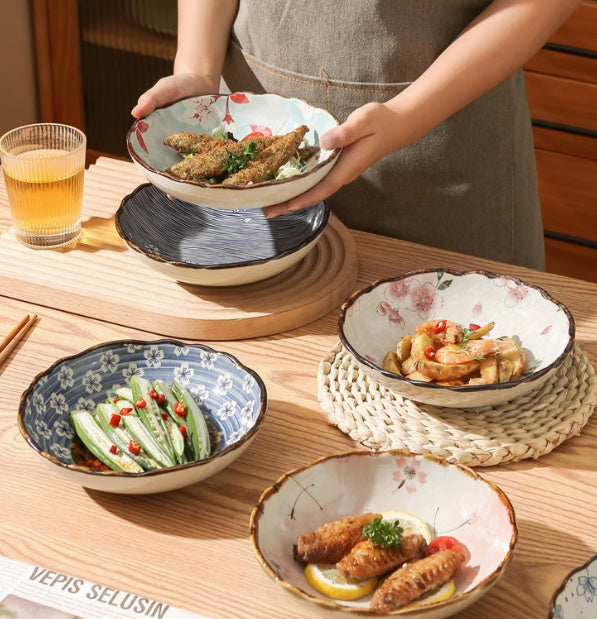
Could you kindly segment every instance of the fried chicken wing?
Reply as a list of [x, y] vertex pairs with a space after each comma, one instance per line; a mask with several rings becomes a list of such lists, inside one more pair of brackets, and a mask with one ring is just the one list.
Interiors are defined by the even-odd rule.
[[345, 578], [363, 580], [386, 573], [405, 562], [420, 558], [424, 555], [427, 544], [425, 538], [419, 534], [405, 535], [401, 546], [385, 548], [375, 546], [370, 539], [365, 539], [353, 547], [347, 555], [337, 562], [336, 567]]
[[282, 165], [295, 155], [308, 130], [307, 125], [302, 125], [293, 131], [281, 136], [277, 137], [271, 145], [259, 152], [257, 156], [239, 171], [227, 177], [223, 182], [224, 185], [245, 185], [251, 182], [263, 182], [271, 179]]
[[363, 526], [369, 524], [374, 518], [382, 516], [374, 513], [366, 513], [361, 515], [351, 516], [326, 524], [313, 531], [301, 534], [294, 549], [295, 557], [298, 561], [305, 563], [335, 563], [350, 551], [352, 547], [364, 539], [362, 535]]
[[439, 587], [453, 578], [460, 568], [465, 558], [461, 554], [450, 550], [443, 550], [402, 567], [389, 576], [377, 589], [371, 602], [371, 608], [378, 611], [389, 612], [402, 608], [422, 595]]

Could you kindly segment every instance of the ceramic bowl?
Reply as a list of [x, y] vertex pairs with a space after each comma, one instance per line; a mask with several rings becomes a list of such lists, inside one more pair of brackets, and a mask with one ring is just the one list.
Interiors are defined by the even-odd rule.
[[178, 200], [171, 200], [161, 191], [149, 183], [141, 186], [123, 200], [115, 216], [116, 229], [123, 240], [147, 265], [167, 276], [185, 283], [209, 286], [233, 286], [259, 281], [278, 274], [302, 260], [317, 243], [328, 222], [329, 208], [325, 202], [294, 213], [290, 213], [271, 219], [266, 219], [261, 210], [245, 210], [227, 211], [197, 206]]
[[285, 179], [256, 183], [244, 186], [209, 185], [204, 183], [180, 179], [164, 171], [181, 159], [176, 151], [163, 143], [167, 136], [184, 130], [212, 135], [214, 129], [221, 127], [240, 139], [255, 131], [273, 135], [282, 135], [302, 125], [310, 127], [305, 139], [310, 146], [318, 146], [321, 135], [338, 124], [338, 120], [326, 110], [312, 106], [303, 100], [271, 94], [236, 93], [229, 95], [206, 95], [185, 99], [155, 111], [145, 118], [135, 121], [127, 135], [127, 148], [132, 159], [137, 166], [155, 186], [174, 197], [193, 204], [222, 209], [258, 208], [279, 203], [301, 194], [322, 180], [336, 163], [340, 150], [321, 150], [317, 157], [317, 164], [304, 173]]
[[[51, 468], [73, 482], [92, 489], [116, 493], [139, 494], [167, 491], [191, 485], [215, 474], [230, 464], [246, 450], [260, 428], [266, 412], [267, 400], [265, 387], [259, 376], [231, 355], [216, 351], [206, 346], [164, 339], [155, 341], [124, 340], [105, 343], [59, 360], [35, 378], [21, 398], [18, 415], [18, 425], [23, 437]], [[72, 443], [74, 435], [68, 412], [75, 407], [94, 411], [96, 404], [106, 400], [107, 395], [119, 387], [127, 385], [132, 374], [140, 374], [152, 381], [160, 378], [170, 384], [175, 380], [184, 385], [203, 402], [203, 411], [216, 436], [216, 444], [211, 456], [201, 461], [136, 474], [111, 471], [98, 471], [78, 464], [73, 460]]]
[[582, 565], [571, 571], [566, 577], [552, 598], [547, 619], [586, 619], [597, 616], [597, 555], [594, 555]]
[[303, 565], [294, 560], [293, 547], [299, 534], [313, 530], [324, 524], [349, 515], [398, 509], [418, 516], [427, 522], [432, 536], [449, 535], [457, 538], [465, 547], [469, 558], [455, 578], [456, 592], [448, 599], [414, 610], [403, 610], [392, 613], [414, 619], [446, 618], [474, 603], [492, 587], [500, 577], [511, 559], [517, 538], [517, 529], [512, 505], [503, 492], [470, 469], [429, 456], [417, 456], [399, 450], [376, 453], [358, 451], [336, 454], [319, 459], [304, 467], [288, 472], [263, 493], [251, 515], [251, 538], [255, 554], [266, 573], [276, 582], [299, 599], [318, 608], [318, 617], [325, 611], [345, 612], [357, 614], [379, 614], [369, 608], [371, 596], [351, 602], [337, 601], [326, 597], [312, 589], [305, 579]]
[[[433, 269], [417, 271], [378, 281], [352, 295], [341, 308], [338, 326], [340, 340], [358, 366], [374, 381], [404, 397], [421, 403], [449, 407], [466, 408], [499, 405], [518, 397], [538, 387], [551, 377], [573, 348], [575, 331], [574, 320], [568, 309], [542, 289], [511, 277], [483, 271], [459, 272], [446, 269]], [[481, 325], [496, 322], [490, 337], [508, 336], [517, 341], [525, 356], [526, 370], [518, 380], [490, 385], [445, 386], [411, 380], [382, 369], [381, 365], [385, 354], [407, 333], [413, 334], [417, 325], [431, 319], [446, 319], [467, 326], [472, 323]]]

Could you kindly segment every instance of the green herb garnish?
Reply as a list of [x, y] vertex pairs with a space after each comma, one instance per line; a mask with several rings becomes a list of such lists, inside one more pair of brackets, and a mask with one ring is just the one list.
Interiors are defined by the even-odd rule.
[[256, 142], [252, 141], [248, 143], [240, 154], [232, 153], [227, 149], [227, 159], [225, 165], [225, 170], [229, 175], [237, 172], [244, 167], [250, 160], [254, 159], [258, 151], [258, 146]]
[[379, 517], [375, 517], [368, 525], [364, 525], [362, 530], [363, 536], [370, 539], [374, 546], [384, 548], [396, 547], [399, 548], [402, 546], [403, 538], [403, 529], [399, 525], [399, 520], [394, 522], [383, 520]]

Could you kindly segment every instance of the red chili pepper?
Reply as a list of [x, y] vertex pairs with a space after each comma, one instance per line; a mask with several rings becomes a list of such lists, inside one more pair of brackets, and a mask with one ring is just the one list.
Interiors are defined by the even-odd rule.
[[153, 390], [150, 390], [148, 393], [149, 397], [152, 399], [156, 400], [158, 396], [158, 395], [157, 391]]
[[156, 399], [156, 400], [158, 404], [162, 404], [165, 402], [166, 398], [165, 394], [161, 393], [158, 393]]
[[121, 409], [120, 410], [120, 415], [127, 415], [132, 412], [133, 409], [131, 408], [123, 408]]
[[134, 404], [136, 408], [144, 408], [148, 405], [147, 404], [144, 398], [139, 398]]
[[185, 416], [186, 414], [186, 408], [183, 402], [178, 401], [174, 404], [173, 408], [175, 413], [180, 416]]
[[114, 398], [113, 401], [113, 403], [118, 403], [116, 402], [120, 401], [120, 398]]
[[140, 453], [141, 447], [139, 443], [131, 439], [129, 443], [128, 449], [131, 454], [137, 455]]
[[179, 428], [182, 435], [186, 438], [187, 438], [187, 430], [185, 426], [183, 425], [179, 426]]
[[469, 329], [475, 331], [481, 328], [480, 325], [474, 323], [470, 323], [469, 325]]
[[434, 334], [438, 334], [442, 332], [446, 329], [446, 320], [441, 320], [437, 322], [433, 328], [433, 332]]
[[165, 421], [168, 417], [167, 413], [162, 413], [162, 417]]
[[117, 449], [116, 445], [111, 445], [110, 450], [109, 448], [110, 453], [115, 454], [116, 454], [117, 450]]
[[424, 352], [425, 356], [429, 359], [434, 359], [436, 354], [434, 348], [432, 347], [427, 347]]
[[112, 414], [110, 417], [109, 421], [109, 425], [116, 427], [118, 427], [120, 423], [121, 417], [119, 414]]

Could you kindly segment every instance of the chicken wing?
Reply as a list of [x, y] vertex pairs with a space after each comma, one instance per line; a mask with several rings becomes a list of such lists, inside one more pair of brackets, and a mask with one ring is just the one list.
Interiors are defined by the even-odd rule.
[[335, 563], [350, 551], [352, 547], [364, 539], [362, 533], [362, 528], [381, 515], [373, 513], [366, 513], [361, 515], [351, 516], [326, 524], [313, 531], [301, 534], [294, 549], [295, 558], [299, 561], [305, 563]]
[[460, 568], [464, 558], [462, 554], [449, 550], [443, 550], [414, 562], [409, 563], [392, 573], [378, 588], [375, 592], [371, 604], [371, 608], [378, 611], [389, 612], [402, 608], [422, 595], [439, 587], [453, 578]]
[[345, 578], [363, 580], [386, 573], [405, 562], [420, 558], [424, 555], [427, 545], [425, 538], [421, 534], [404, 535], [401, 547], [384, 548], [375, 546], [370, 539], [366, 539], [353, 547], [347, 555], [337, 562], [336, 567]]

